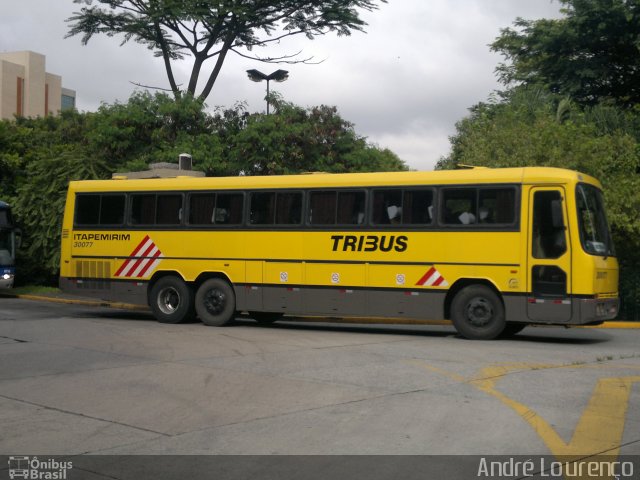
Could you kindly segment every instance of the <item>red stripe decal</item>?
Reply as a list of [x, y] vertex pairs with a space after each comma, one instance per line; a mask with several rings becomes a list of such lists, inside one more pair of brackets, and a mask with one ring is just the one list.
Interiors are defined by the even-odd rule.
[[[129, 256], [129, 258], [137, 256], [137, 254], [144, 244], [149, 240], [149, 236], [147, 234], [144, 238], [133, 251]], [[113, 276], [119, 276], [129, 263], [129, 261], [125, 261], [122, 265], [116, 272]]]
[[158, 251], [152, 256], [150, 260], [145, 267], [141, 270], [137, 276], [138, 277], [144, 277], [144, 276], [147, 271], [153, 264], [155, 260], [161, 256], [161, 254], [160, 250], [156, 250]]
[[434, 267], [431, 267], [425, 274], [416, 284], [416, 285], [421, 286], [423, 286], [432, 274], [436, 271]]
[[155, 244], [152, 242], [150, 246], [139, 256], [137, 262], [136, 260], [130, 270], [126, 275], [126, 277], [131, 277], [142, 261], [144, 261], [149, 252], [155, 248]]

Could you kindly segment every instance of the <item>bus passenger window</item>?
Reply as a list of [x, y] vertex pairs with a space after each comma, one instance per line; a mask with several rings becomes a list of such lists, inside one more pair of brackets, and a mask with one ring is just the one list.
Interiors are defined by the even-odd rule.
[[216, 195], [212, 193], [207, 193], [203, 194], [191, 194], [189, 201], [189, 218], [188, 223], [191, 225], [210, 225], [214, 223], [214, 212], [216, 197]]
[[302, 193], [285, 192], [287, 193], [277, 193], [276, 212], [276, 218], [275, 223], [279, 225], [300, 225], [302, 218]]
[[313, 225], [359, 225], [364, 223], [365, 217], [365, 193], [362, 191], [314, 191], [310, 193], [309, 210], [309, 222]]
[[76, 202], [76, 212], [75, 225], [122, 225], [124, 221], [125, 203], [125, 194], [96, 194], [94, 195], [78, 195]]
[[163, 225], [180, 225], [182, 218], [182, 195], [176, 194], [162, 194], [157, 196], [157, 210], [156, 224]]
[[100, 225], [120, 225], [124, 223], [125, 200], [125, 195], [103, 195], [101, 199], [100, 214]]
[[243, 213], [243, 195], [240, 193], [221, 193], [217, 195], [216, 210], [214, 218], [216, 224], [229, 225], [238, 225], [242, 223]]
[[131, 223], [134, 225], [151, 225], [155, 223], [155, 214], [156, 202], [155, 204], [156, 196], [153, 194], [147, 194], [143, 195], [132, 195], [131, 214]]
[[338, 193], [338, 199], [337, 218], [336, 223], [342, 225], [360, 225], [364, 223], [365, 213], [365, 193], [361, 191], [353, 192], [341, 192]]
[[384, 225], [402, 223], [402, 191], [398, 189], [394, 189], [392, 190], [375, 190], [373, 196], [373, 223], [377, 225]]
[[238, 225], [242, 223], [244, 198], [241, 193], [195, 193], [190, 195], [189, 204], [189, 219], [188, 223], [191, 225]]
[[337, 191], [314, 191], [310, 193], [309, 208], [309, 221], [311, 225], [333, 225], [336, 221], [336, 213]]
[[432, 223], [433, 205], [433, 191], [428, 189], [413, 189], [409, 190], [391, 189], [389, 190], [380, 190], [374, 191], [373, 202], [373, 223], [380, 225], [389, 224], [394, 225], [398, 224], [409, 225], [423, 225]]
[[412, 225], [427, 224], [432, 223], [433, 201], [433, 191], [429, 190], [405, 190], [403, 196], [403, 202], [402, 206], [403, 216], [403, 223]]
[[270, 225], [274, 224], [275, 218], [275, 199], [276, 195], [275, 192], [267, 192], [252, 193], [250, 199], [250, 218], [249, 220], [251, 225]]
[[477, 219], [476, 212], [476, 199], [477, 189], [473, 188], [468, 188], [464, 189], [443, 189], [443, 211], [440, 216], [445, 224], [463, 224], [467, 225], [476, 223]]
[[86, 225], [96, 225], [99, 223], [100, 207], [100, 195], [77, 195], [76, 200], [76, 205], [75, 224], [79, 226]]
[[480, 223], [512, 224], [515, 220], [515, 207], [516, 203], [515, 196], [515, 188], [481, 188], [479, 194], [479, 204], [478, 217]]

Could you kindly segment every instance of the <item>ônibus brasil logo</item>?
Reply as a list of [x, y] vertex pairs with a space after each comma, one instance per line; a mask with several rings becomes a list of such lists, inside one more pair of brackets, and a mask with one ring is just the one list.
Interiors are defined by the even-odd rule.
[[41, 460], [37, 457], [21, 456], [10, 456], [8, 460], [9, 472], [9, 479], [19, 479], [17, 478], [39, 480], [67, 480], [67, 471], [72, 469], [73, 465], [71, 461], [60, 461], [50, 458], [45, 460]]
[[115, 273], [115, 277], [137, 278], [141, 278], [152, 273], [158, 265], [164, 255], [162, 253], [147, 234], [142, 241], [138, 245], [131, 253], [128, 258]]

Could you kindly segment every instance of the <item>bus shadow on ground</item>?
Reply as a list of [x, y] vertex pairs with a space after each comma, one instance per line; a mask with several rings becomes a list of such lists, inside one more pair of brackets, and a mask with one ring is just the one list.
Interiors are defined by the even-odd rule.
[[[352, 319], [344, 323], [329, 317], [325, 319], [319, 318], [312, 321], [306, 318], [285, 318], [274, 323], [266, 325], [257, 323], [254, 319], [246, 315], [236, 317], [226, 325], [222, 327], [205, 327], [209, 328], [227, 328], [246, 327], [287, 331], [309, 331], [347, 333], [359, 333], [441, 338], [452, 337], [462, 342], [467, 341], [477, 342], [480, 340], [468, 340], [460, 336], [450, 325], [432, 325], [369, 323], [354, 323]], [[479, 342], [490, 343], [505, 341], [550, 344], [579, 345], [589, 345], [609, 342], [612, 337], [602, 330], [579, 328], [568, 328], [553, 326], [528, 326], [525, 330], [511, 337]], [[78, 311], [77, 316], [119, 321], [157, 322], [151, 312], [106, 309], [97, 311]], [[182, 324], [196, 324], [201, 323], [199, 319], [195, 318]]]
[[82, 310], [77, 312], [75, 316], [79, 317], [110, 320], [125, 321], [140, 321], [157, 323], [157, 321], [153, 315], [149, 312], [125, 310], [105, 309], [103, 310]]
[[452, 326], [444, 325], [431, 325], [368, 323], [342, 323], [328, 319], [324, 321], [320, 319], [312, 321], [305, 319], [298, 320], [294, 318], [281, 320], [270, 325], [260, 325], [249, 317], [238, 317], [227, 326], [254, 326], [258, 328], [265, 328], [289, 330], [342, 332], [415, 336], [422, 337], [453, 337], [461, 341], [465, 341], [490, 343], [504, 341], [513, 341], [537, 343], [585, 345], [605, 343], [611, 340], [611, 336], [601, 330], [587, 329], [578, 329], [553, 326], [530, 326], [520, 333], [511, 337], [485, 341], [475, 340], [468, 340], [457, 333]]

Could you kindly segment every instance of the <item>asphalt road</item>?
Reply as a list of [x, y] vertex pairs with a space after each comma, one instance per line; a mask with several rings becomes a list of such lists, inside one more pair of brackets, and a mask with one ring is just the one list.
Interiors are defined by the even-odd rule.
[[[462, 340], [450, 326], [366, 325], [288, 322], [262, 328], [246, 317], [227, 327], [214, 328], [195, 323], [180, 325], [158, 324], [146, 313], [80, 305], [68, 305], [0, 297], [0, 455], [235, 455], [267, 455], [256, 462], [278, 455], [454, 455], [549, 456], [553, 458], [584, 458], [603, 453], [617, 459], [640, 455], [640, 329], [571, 329], [531, 326], [512, 339], [485, 342]], [[93, 471], [87, 478], [137, 478], [129, 475]], [[1, 468], [0, 478], [8, 478]]]

